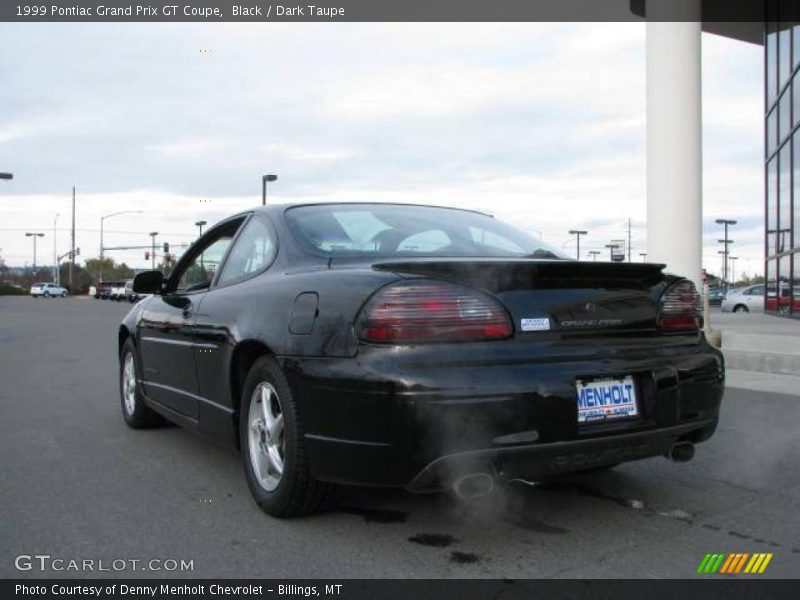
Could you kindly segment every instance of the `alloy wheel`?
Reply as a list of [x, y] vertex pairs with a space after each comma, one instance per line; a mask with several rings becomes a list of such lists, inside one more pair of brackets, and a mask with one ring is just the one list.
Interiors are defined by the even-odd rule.
[[123, 397], [125, 409], [128, 415], [132, 415], [136, 407], [136, 376], [134, 359], [132, 353], [128, 352], [125, 357], [123, 365], [123, 379], [122, 383], [123, 393]]
[[256, 386], [251, 397], [248, 418], [248, 439], [250, 458], [253, 473], [260, 486], [267, 491], [273, 491], [278, 487], [283, 473], [285, 452], [284, 419], [281, 403], [275, 388], [269, 382], [261, 382]]

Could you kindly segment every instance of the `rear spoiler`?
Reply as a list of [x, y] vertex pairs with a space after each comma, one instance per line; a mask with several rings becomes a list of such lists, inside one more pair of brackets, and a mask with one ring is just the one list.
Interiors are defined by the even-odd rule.
[[527, 284], [543, 288], [566, 287], [572, 288], [588, 284], [595, 285], [602, 283], [618, 286], [631, 285], [649, 287], [665, 279], [664, 264], [650, 263], [623, 263], [530, 259], [458, 258], [450, 259], [423, 258], [419, 259], [372, 262], [372, 269], [397, 273], [469, 281], [490, 289], [500, 289]]

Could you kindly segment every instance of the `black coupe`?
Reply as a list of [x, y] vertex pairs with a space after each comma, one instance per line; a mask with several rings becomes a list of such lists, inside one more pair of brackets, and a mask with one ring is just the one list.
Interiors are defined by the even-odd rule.
[[561, 473], [609, 467], [621, 462], [661, 455], [681, 461], [692, 457], [695, 443], [709, 439], [716, 427], [724, 386], [723, 355], [705, 340], [696, 289], [689, 280], [665, 273], [659, 264], [576, 262], [531, 236], [482, 213], [441, 207], [371, 203], [266, 206], [228, 218], [210, 229], [186, 252], [167, 279], [155, 270], [137, 275], [133, 287], [138, 294], [155, 294], [136, 305], [119, 326], [120, 388], [124, 419], [133, 428], [156, 426], [165, 419], [240, 448], [249, 487], [258, 504], [271, 515], [288, 517], [316, 511], [332, 497], [336, 483], [403, 487], [414, 492], [454, 489], [462, 497], [489, 494], [496, 482], [513, 477], [539, 479]]

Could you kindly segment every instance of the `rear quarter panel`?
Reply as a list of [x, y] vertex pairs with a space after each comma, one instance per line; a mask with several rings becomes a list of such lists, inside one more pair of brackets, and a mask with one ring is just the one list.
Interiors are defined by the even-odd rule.
[[[196, 351], [196, 360], [200, 395], [234, 407], [230, 384], [231, 366], [236, 347], [240, 344], [253, 341], [261, 344], [277, 357], [299, 356], [310, 357], [350, 357], [357, 353], [358, 347], [353, 328], [353, 323], [363, 303], [378, 288], [391, 281], [396, 280], [397, 276], [361, 269], [350, 271], [321, 269], [294, 273], [271, 269], [267, 273], [237, 284], [213, 289], [205, 295], [196, 312], [195, 336], [203, 351]], [[298, 334], [290, 332], [289, 325], [297, 298], [308, 291], [318, 294], [317, 309], [312, 317], [313, 325], [308, 333]]]

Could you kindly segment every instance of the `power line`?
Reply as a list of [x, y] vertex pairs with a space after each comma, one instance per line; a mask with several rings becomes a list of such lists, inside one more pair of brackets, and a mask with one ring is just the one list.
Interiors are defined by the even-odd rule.
[[[137, 235], [142, 234], [146, 235], [146, 233], [140, 230], [106, 230], [105, 233], [112, 233]], [[197, 237], [195, 233], [189, 233], [183, 232], [179, 233], [175, 232], [164, 232], [164, 235], [176, 236], [193, 238]], [[21, 227], [0, 227], [0, 231], [24, 231], [31, 228]], [[100, 229], [86, 228], [76, 228], [75, 231], [91, 233], [100, 233]], [[67, 232], [71, 232], [71, 228], [67, 227], [62, 228], [56, 228], [55, 231]]]

